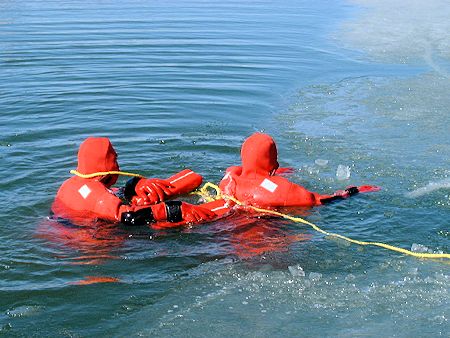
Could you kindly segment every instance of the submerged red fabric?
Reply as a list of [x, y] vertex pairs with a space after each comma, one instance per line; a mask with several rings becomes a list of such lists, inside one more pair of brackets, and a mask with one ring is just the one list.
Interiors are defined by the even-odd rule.
[[303, 187], [290, 181], [283, 177], [276, 174], [279, 165], [277, 159], [277, 150], [275, 142], [269, 135], [262, 133], [255, 133], [245, 140], [241, 149], [241, 154], [242, 166], [234, 166], [227, 169], [224, 177], [220, 183], [220, 188], [226, 195], [230, 195], [247, 204], [260, 207], [311, 207], [321, 204], [320, 199], [325, 196], [309, 191]]

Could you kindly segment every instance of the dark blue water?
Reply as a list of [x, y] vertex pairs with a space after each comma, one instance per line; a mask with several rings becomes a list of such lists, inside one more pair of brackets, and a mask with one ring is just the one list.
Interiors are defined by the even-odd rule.
[[[248, 219], [244, 216], [221, 220], [199, 227], [169, 231], [153, 231], [144, 227], [131, 229], [108, 225], [80, 229], [56, 223], [47, 219], [54, 193], [76, 165], [77, 147], [86, 136], [109, 136], [118, 152], [121, 169], [163, 179], [187, 166], [202, 174], [206, 181], [219, 182], [226, 167], [239, 163], [239, 144], [254, 131], [268, 131], [278, 142], [281, 164], [297, 169], [291, 179], [314, 191], [329, 192], [354, 184], [376, 184], [384, 190], [313, 210], [304, 217], [325, 229], [363, 240], [380, 241], [409, 249], [449, 253], [450, 101], [448, 25], [450, 7], [444, 0], [409, 4], [371, 0], [353, 2], [263, 1], [242, 2], [196, 1], [0, 1], [0, 197], [3, 202], [0, 222], [0, 333], [9, 336], [299, 336], [447, 336], [449, 331], [449, 262], [420, 260], [375, 248], [364, 248], [327, 238], [304, 226], [275, 219]], [[338, 165], [349, 167], [350, 179], [335, 176]]]

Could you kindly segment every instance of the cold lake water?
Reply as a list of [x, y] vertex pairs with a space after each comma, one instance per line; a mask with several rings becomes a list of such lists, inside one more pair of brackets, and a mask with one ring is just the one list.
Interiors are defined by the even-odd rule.
[[[193, 1], [95, 0], [29, 1], [1, 0], [0, 5], [0, 193], [2, 204], [0, 219], [0, 335], [15, 337], [90, 337], [94, 336], [233, 337], [448, 337], [450, 333], [450, 267], [448, 259], [419, 259], [376, 247], [363, 247], [322, 235], [307, 226], [276, 218], [231, 217], [194, 227], [168, 231], [105, 225], [80, 228], [48, 219], [51, 202], [59, 186], [76, 166], [76, 149], [86, 136], [108, 136], [116, 148], [121, 169], [163, 179], [188, 166], [203, 175], [205, 181], [219, 182], [228, 166], [238, 164], [241, 141], [257, 130], [271, 134], [278, 144], [280, 165], [296, 169], [290, 179], [313, 191], [329, 193], [350, 185], [374, 184], [383, 187], [380, 192], [364, 194], [305, 212], [303, 217], [324, 229], [360, 240], [382, 242], [418, 252], [450, 252], [450, 4], [447, 0], [269, 1]], [[185, 199], [197, 203], [199, 198], [190, 196]]]

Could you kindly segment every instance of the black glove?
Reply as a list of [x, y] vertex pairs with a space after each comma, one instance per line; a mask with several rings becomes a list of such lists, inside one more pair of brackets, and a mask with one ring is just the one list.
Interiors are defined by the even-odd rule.
[[152, 211], [150, 207], [146, 207], [148, 208], [143, 208], [136, 211], [130, 211], [122, 213], [121, 218], [121, 223], [128, 225], [134, 226], [137, 225], [147, 225], [154, 221], [154, 219]]
[[346, 187], [345, 191], [348, 195], [349, 196], [355, 195], [355, 194], [359, 193], [359, 191], [358, 187], [354, 186], [352, 186], [347, 188]]

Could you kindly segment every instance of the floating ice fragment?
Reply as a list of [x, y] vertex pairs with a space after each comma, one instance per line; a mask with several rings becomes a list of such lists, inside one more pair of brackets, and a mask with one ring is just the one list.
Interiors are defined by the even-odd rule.
[[300, 265], [295, 265], [297, 266], [288, 266], [288, 268], [290, 272], [293, 277], [305, 277], [305, 273], [303, 269]]
[[328, 240], [334, 241], [338, 246], [343, 247], [348, 247], [352, 244], [351, 243], [341, 238], [330, 235], [326, 235], [325, 238]]
[[315, 164], [316, 164], [320, 166], [325, 166], [327, 165], [329, 161], [324, 159], [317, 159], [315, 160]]
[[308, 275], [309, 280], [316, 282], [320, 280], [322, 276], [322, 274], [320, 273], [313, 272], [309, 273], [309, 277]]
[[341, 165], [342, 164], [338, 165], [336, 173], [336, 176], [338, 180], [346, 180], [350, 178], [350, 168], [349, 166]]
[[351, 274], [350, 274], [346, 276], [345, 279], [347, 282], [351, 282], [355, 280], [356, 279], [355, 275]]
[[422, 253], [426, 253], [430, 252], [429, 248], [423, 245], [419, 244], [413, 243], [411, 247], [411, 251], [413, 252]]
[[434, 283], [434, 281], [432, 277], [428, 276], [424, 279], [425, 284], [426, 283]]
[[418, 268], [416, 267], [417, 268], [412, 268], [408, 270], [408, 274], [413, 275], [417, 275], [418, 273]]
[[39, 306], [29, 306], [23, 305], [25, 306], [20, 306], [13, 309], [7, 311], [6, 313], [8, 316], [13, 318], [18, 317], [26, 317], [31, 316], [36, 314], [40, 311], [41, 307]]
[[443, 324], [448, 321], [446, 317], [443, 315], [438, 315], [436, 316], [432, 319], [433, 321], [438, 323], [439, 324]]
[[318, 169], [313, 166], [309, 166], [305, 167], [306, 172], [311, 175], [319, 174], [319, 169]]
[[442, 273], [437, 273], [436, 271], [435, 276], [435, 277], [437, 281], [446, 283], [450, 282], [450, 275], [445, 275]]

